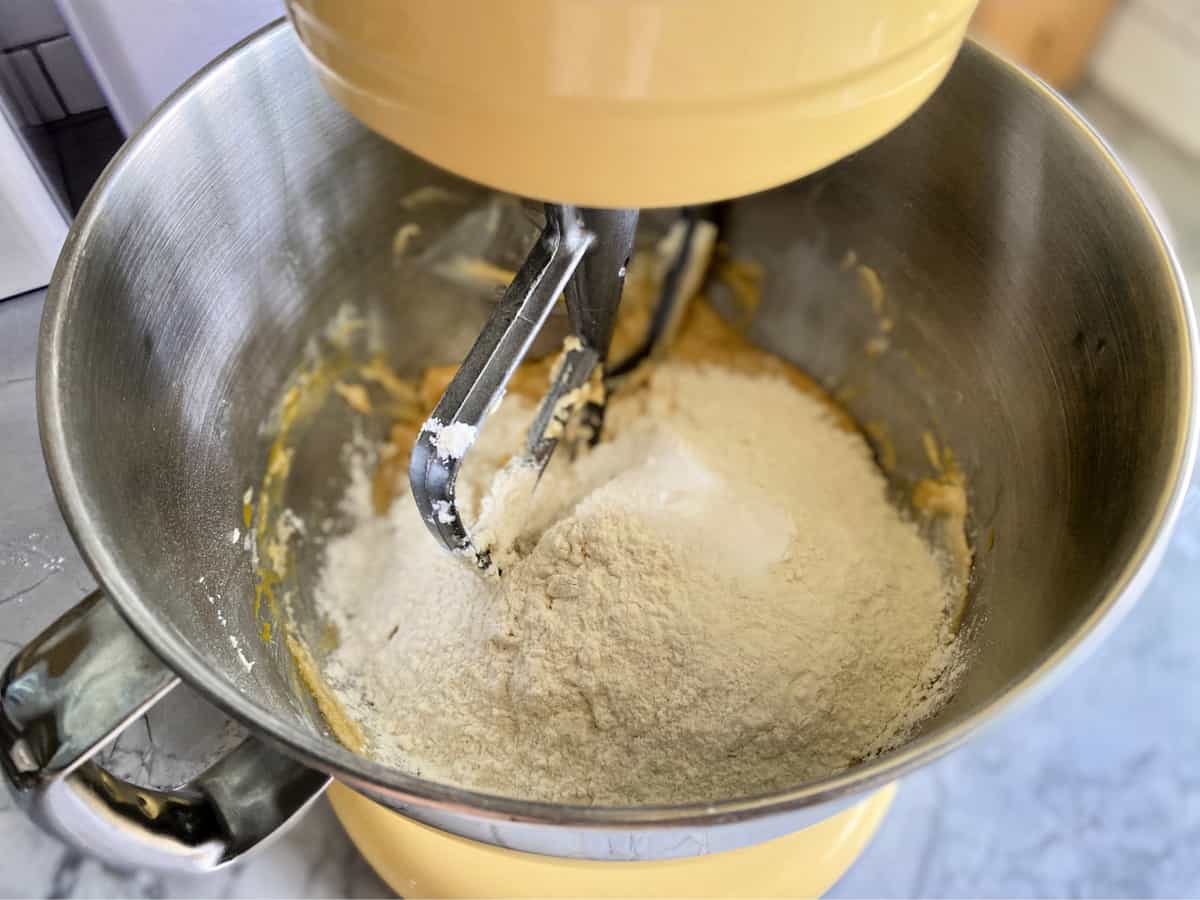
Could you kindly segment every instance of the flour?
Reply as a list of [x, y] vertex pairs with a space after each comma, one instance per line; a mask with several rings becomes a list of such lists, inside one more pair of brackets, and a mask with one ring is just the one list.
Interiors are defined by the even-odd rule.
[[385, 518], [372, 516], [365, 463], [344, 500], [355, 527], [329, 544], [316, 598], [341, 639], [322, 667], [333, 696], [364, 731], [368, 755], [423, 777], [513, 797], [605, 804], [711, 801], [788, 787], [834, 772], [898, 744], [949, 695], [958, 658], [948, 619], [958, 591], [914, 526], [886, 501], [886, 483], [861, 436], [838, 428], [825, 406], [781, 379], [671, 363], [656, 368], [650, 387], [611, 401], [604, 443], [572, 462], [558, 453], [542, 477], [509, 459], [518, 452], [534, 406], [515, 395], [504, 402], [477, 438], [459, 480], [459, 501], [478, 541], [487, 541], [503, 576], [484, 578], [434, 543], [405, 491]]
[[461, 459], [475, 440], [477, 429], [473, 426], [466, 423], [454, 423], [448, 425], [435, 418], [431, 418], [423, 425], [422, 430], [431, 434], [437, 457], [442, 460]]

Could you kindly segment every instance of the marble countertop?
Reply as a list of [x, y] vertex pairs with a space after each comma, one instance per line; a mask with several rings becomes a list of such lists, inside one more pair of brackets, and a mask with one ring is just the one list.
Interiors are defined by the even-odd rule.
[[[1200, 487], [1193, 486], [1163, 566], [1141, 602], [1104, 645], [1046, 696], [1009, 717], [959, 751], [905, 779], [895, 804], [870, 848], [831, 893], [836, 897], [981, 896], [1173, 896], [1200, 894], [1200, 602]], [[287, 832], [244, 862], [211, 876], [193, 878], [113, 871], [60, 845], [29, 823], [0, 787], [0, 896], [257, 897], [383, 896], [389, 893], [349, 843], [324, 800]], [[58, 514], [42, 464], [34, 410], [34, 341], [43, 296], [40, 292], [0, 303], [0, 642], [0, 663], [94, 585]], [[1093, 92], [1076, 99], [1159, 202], [1192, 284], [1200, 284], [1200, 162], [1179, 155]], [[183, 686], [114, 748], [109, 757], [155, 782], [173, 755], [155, 741], [155, 716], [194, 719], [214, 715]]]

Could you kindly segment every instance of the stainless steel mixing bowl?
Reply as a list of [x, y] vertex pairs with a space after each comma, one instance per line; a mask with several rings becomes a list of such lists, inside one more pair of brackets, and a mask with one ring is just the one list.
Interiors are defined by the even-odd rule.
[[[250, 562], [227, 537], [240, 524], [243, 491], [260, 480], [271, 435], [262, 426], [309, 340], [350, 300], [376, 322], [382, 345], [401, 372], [460, 359], [487, 311], [475, 292], [407, 266], [391, 249], [398, 227], [417, 221], [427, 242], [448, 234], [487, 194], [424, 163], [364, 129], [320, 90], [290, 29], [278, 25], [239, 46], [183, 88], [127, 146], [102, 177], [71, 231], [48, 298], [40, 347], [38, 395], [45, 456], [66, 519], [103, 589], [26, 650], [5, 676], [3, 729], [5, 769], [33, 814], [118, 861], [198, 868], [222, 863], [258, 841], [322, 789], [329, 774], [408, 814], [465, 836], [539, 852], [596, 858], [669, 856], [741, 845], [802, 827], [957, 745], [1063, 670], [1137, 599], [1162, 551], [1192, 465], [1195, 331], [1180, 274], [1155, 224], [1108, 150], [1067, 105], [1032, 77], [969, 43], [938, 93], [916, 116], [877, 144], [808, 179], [731, 204], [723, 227], [733, 252], [760, 260], [767, 273], [751, 336], [838, 390], [859, 422], [886, 421], [896, 457], [897, 490], [931, 472], [920, 437], [928, 429], [954, 451], [969, 483], [975, 567], [966, 626], [972, 662], [956, 696], [908, 745], [842, 773], [775, 794], [669, 808], [591, 808], [488, 796], [411, 776], [355, 755], [333, 740], [297, 685], [281, 641], [260, 639]], [[182, 677], [257, 735], [190, 786], [158, 795], [118, 781], [87, 760], [93, 749]], [[287, 501], [314, 510], [334, 495], [327, 479], [340, 444], [332, 418], [305, 438]], [[881, 327], [848, 252], [878, 273], [894, 327], [882, 354], [863, 351]], [[315, 557], [302, 557], [295, 585], [300, 629], [314, 628], [305, 591]], [[456, 199], [422, 206], [412, 193], [434, 184]]]

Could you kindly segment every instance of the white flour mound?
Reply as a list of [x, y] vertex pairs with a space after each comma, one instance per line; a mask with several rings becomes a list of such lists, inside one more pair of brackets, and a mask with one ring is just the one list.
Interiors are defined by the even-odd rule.
[[323, 670], [334, 694], [366, 732], [369, 755], [423, 777], [514, 797], [601, 804], [709, 801], [782, 788], [839, 770], [899, 743], [950, 694], [957, 655], [947, 616], [956, 591], [918, 531], [885, 499], [885, 482], [861, 436], [838, 429], [822, 404], [780, 379], [672, 364], [657, 369], [650, 390], [613, 400], [604, 443], [572, 463], [559, 453], [534, 492], [529, 472], [504, 465], [520, 447], [533, 406], [513, 396], [496, 412], [469, 456], [458, 490], [466, 518], [492, 540], [503, 577], [486, 579], [435, 545], [405, 491], [385, 519], [372, 516], [365, 473], [345, 500], [357, 526], [329, 544], [317, 600], [341, 637]]

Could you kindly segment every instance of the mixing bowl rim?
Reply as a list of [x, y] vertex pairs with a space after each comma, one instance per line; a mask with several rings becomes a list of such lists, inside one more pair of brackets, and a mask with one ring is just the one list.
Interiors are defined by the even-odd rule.
[[74, 305], [87, 299], [76, 277], [89, 235], [102, 219], [115, 183], [183, 103], [222, 73], [225, 66], [262, 41], [282, 40], [288, 24], [281, 18], [225, 52], [177, 90], [129, 140], [103, 172], [73, 224], [57, 264], [47, 296], [39, 341], [37, 395], [41, 439], [49, 476], [66, 523], [84, 559], [128, 623], [169, 666], [212, 703], [290, 755], [376, 797], [470, 814], [523, 822], [580, 827], [669, 827], [720, 824], [826, 803], [883, 784], [955, 748], [984, 725], [1031, 696], [1064, 671], [1067, 658], [1076, 661], [1108, 632], [1144, 589], [1164, 551], [1187, 488], [1196, 452], [1196, 324], [1181, 268], [1152, 215], [1108, 146], [1066, 101], [1045, 84], [1010, 61], [968, 39], [962, 52], [979, 55], [1003, 78], [1019, 80], [1035, 101], [1054, 105], [1065, 126], [1078, 128], [1095, 146], [1098, 166], [1123, 183], [1127, 197], [1144, 219], [1160, 264], [1169, 270], [1182, 360], [1182, 429], [1174, 450], [1168, 480], [1157, 499], [1153, 520], [1100, 604], [1033, 669], [1008, 684], [990, 701], [952, 725], [934, 729], [899, 748], [852, 769], [784, 791], [711, 803], [622, 807], [590, 806], [529, 801], [485, 794], [411, 776], [355, 754], [334, 741], [274, 715], [213, 668], [141, 598], [121, 568], [115, 538], [103, 530], [88, 489], [72, 460], [88, 451], [86, 443], [75, 439], [63, 414], [67, 383], [61, 363]]

